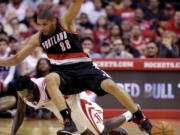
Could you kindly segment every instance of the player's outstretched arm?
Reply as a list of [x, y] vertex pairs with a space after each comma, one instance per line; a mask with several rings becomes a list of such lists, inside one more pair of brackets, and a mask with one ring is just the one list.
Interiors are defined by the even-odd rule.
[[64, 14], [61, 18], [60, 20], [60, 24], [65, 28], [69, 30], [73, 31], [75, 31], [71, 28], [74, 23], [74, 21], [80, 10], [81, 6], [83, 2], [83, 0], [72, 0], [72, 2], [69, 8]]
[[28, 56], [33, 51], [36, 46], [38, 46], [39, 42], [38, 39], [39, 41], [39, 35], [38, 33], [34, 35], [30, 38], [30, 39], [28, 43], [28, 45], [21, 50], [15, 55], [12, 56], [5, 59], [1, 59], [0, 62], [0, 66], [11, 66], [20, 64], [24, 58]]
[[11, 130], [11, 134], [9, 135], [16, 135], [16, 133], [20, 127], [23, 121], [25, 115], [26, 105], [18, 95], [17, 111], [13, 121], [12, 129]]

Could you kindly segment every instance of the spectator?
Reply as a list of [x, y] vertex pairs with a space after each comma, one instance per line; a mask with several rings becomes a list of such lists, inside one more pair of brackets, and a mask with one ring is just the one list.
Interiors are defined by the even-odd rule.
[[144, 19], [144, 13], [142, 9], [138, 8], [135, 10], [135, 17], [131, 19], [128, 20], [132, 23], [131, 24], [135, 25], [139, 25], [140, 29], [141, 29], [141, 33], [143, 36], [144, 37], [148, 39], [149, 40], [156, 40], [156, 35], [154, 30], [150, 28], [153, 26], [151, 21], [145, 20]]
[[113, 24], [110, 30], [110, 33], [109, 40], [112, 45], [112, 42], [118, 39], [121, 39], [121, 33], [120, 26], [116, 24]]
[[93, 52], [93, 40], [92, 39], [88, 37], [84, 37], [82, 40], [82, 47], [85, 53], [86, 52], [90, 57], [95, 58], [101, 58], [101, 55], [98, 53]]
[[165, 29], [168, 30], [175, 32], [177, 37], [180, 38], [180, 11], [176, 11], [175, 15], [173, 20], [169, 21]]
[[69, 5], [69, 0], [60, 0], [59, 3], [59, 15], [58, 16], [60, 17], [66, 12]]
[[115, 23], [115, 24], [120, 25], [122, 21], [120, 17], [118, 17], [115, 13], [115, 8], [111, 5], [110, 4], [106, 6], [106, 13], [108, 21], [108, 25], [110, 26]]
[[113, 52], [108, 55], [107, 58], [133, 58], [133, 55], [125, 51], [125, 46], [122, 41], [123, 40], [117, 39], [119, 40], [115, 40], [113, 43]]
[[84, 29], [78, 24], [76, 24], [76, 33], [82, 38], [84, 33]]
[[48, 8], [52, 8], [53, 6], [53, 1], [51, 0], [43, 0], [39, 7], [40, 11], [42, 9]]
[[132, 0], [132, 4], [133, 2], [132, 8], [137, 9], [135, 8], [140, 8], [144, 10], [148, 8], [149, 0]]
[[132, 47], [130, 43], [131, 43], [130, 38], [129, 39], [130, 35], [128, 34], [123, 34], [122, 38], [123, 42], [123, 43], [125, 46], [125, 50], [131, 54], [134, 56], [132, 57], [141, 58], [142, 56], [136, 48]]
[[9, 39], [9, 40], [10, 54], [13, 55], [14, 55], [18, 52], [19, 46], [18, 47], [19, 43], [18, 45], [18, 40], [15, 38], [11, 36]]
[[153, 20], [158, 19], [161, 15], [162, 17], [163, 13], [159, 8], [159, 0], [150, 0], [148, 8], [145, 12], [145, 19], [148, 20]]
[[93, 26], [89, 21], [87, 14], [83, 13], [81, 13], [79, 19], [80, 17], [79, 22], [80, 26], [85, 29], [90, 28], [88, 29], [93, 29]]
[[168, 20], [172, 19], [175, 14], [175, 10], [173, 5], [169, 3], [166, 3], [164, 7], [163, 13], [165, 18], [166, 17]]
[[28, 28], [23, 23], [19, 23], [17, 16], [12, 12], [8, 14], [9, 18], [7, 21], [7, 23], [4, 28], [4, 29], [7, 33], [9, 35], [13, 36], [17, 38], [25, 38], [29, 36]]
[[37, 32], [38, 31], [38, 27], [36, 21], [36, 17], [35, 13], [32, 8], [27, 8], [26, 12], [26, 16], [24, 20], [20, 22], [26, 25], [27, 28], [28, 26], [28, 33], [31, 35]]
[[165, 30], [166, 26], [168, 22], [167, 18], [164, 16], [160, 18], [159, 17], [159, 21], [158, 19], [156, 26], [156, 30], [155, 28], [156, 32], [157, 36], [158, 36], [156, 40], [157, 42], [161, 41], [161, 39]]
[[32, 74], [35, 70], [35, 68], [40, 57], [41, 59], [42, 56], [42, 54], [41, 50], [42, 52], [41, 48], [38, 48], [36, 49], [32, 52], [30, 56], [29, 56], [23, 61], [22, 66], [22, 75], [28, 75]]
[[128, 20], [123, 20], [120, 27], [121, 27], [122, 35], [125, 34], [130, 34], [131, 32], [132, 26]]
[[105, 10], [102, 6], [102, 4], [101, 0], [93, 0], [94, 6], [95, 7], [94, 10], [90, 11], [92, 12], [88, 14], [88, 16], [90, 23], [92, 23], [94, 26], [96, 24], [100, 16], [106, 16]]
[[134, 16], [134, 9], [131, 8], [132, 4], [132, 1], [130, 0], [122, 0], [122, 4], [123, 8], [121, 9], [116, 11], [116, 13], [120, 18], [125, 19], [133, 18]]
[[18, 21], [21, 21], [25, 18], [26, 10], [28, 7], [29, 6], [25, 4], [28, 4], [23, 0], [12, 0], [8, 5], [8, 10], [15, 13], [17, 16], [18, 17]]
[[142, 9], [141, 8], [137, 8], [135, 11], [135, 15], [134, 18], [129, 19], [130, 22], [134, 25], [139, 25], [141, 30], [143, 30], [150, 29], [151, 25], [152, 25], [150, 21], [144, 20], [144, 13]]
[[121, 0], [116, 0], [113, 2], [113, 6], [114, 6], [116, 10], [119, 10], [123, 8], [123, 4], [122, 4]]
[[9, 38], [6, 32], [0, 32], [0, 39], [5, 39], [7, 42], [9, 39]]
[[28, 5], [31, 9], [32, 7], [33, 11], [36, 11], [39, 5], [40, 4], [41, 4], [43, 0], [25, 0], [27, 6]]
[[131, 43], [130, 43], [133, 48], [136, 48], [142, 55], [144, 53], [146, 44], [146, 40], [141, 33], [140, 27], [138, 25], [134, 25], [131, 33]]
[[159, 47], [160, 57], [165, 58], [178, 58], [179, 56], [179, 47], [175, 44], [177, 40], [176, 35], [174, 32], [170, 31], [166, 31], [163, 35], [162, 42], [161, 42]]
[[0, 33], [4, 33], [5, 31], [4, 32], [4, 27], [2, 23], [0, 23]]
[[[4, 92], [5, 91], [7, 91], [8, 85], [13, 79], [14, 78], [15, 70], [15, 66], [11, 66], [13, 67], [0, 67], [0, 81], [3, 85]], [[0, 39], [0, 59], [3, 59], [9, 57], [10, 55], [8, 51], [8, 41], [5, 39]]]
[[9, 12], [8, 7], [7, 9], [7, 4], [8, 4], [7, 0], [1, 0], [0, 3], [0, 23], [2, 23], [4, 25], [6, 22], [7, 16]]
[[90, 37], [93, 41], [94, 44], [94, 39], [93, 30], [91, 29], [85, 29], [83, 35], [83, 37]]
[[49, 60], [45, 58], [40, 58], [37, 63], [36, 68], [36, 73], [34, 77], [38, 78], [43, 77], [44, 77], [48, 74], [50, 73], [51, 69], [51, 65]]
[[[88, 16], [89, 18], [89, 14], [92, 14], [92, 12], [95, 8], [94, 3], [93, 5], [93, 0], [84, 0], [84, 2], [81, 7], [80, 11], [80, 15], [82, 13], [86, 13]], [[65, 0], [65, 1], [66, 1], [67, 0]]]
[[93, 31], [94, 39], [94, 49], [93, 47], [94, 52], [100, 53], [98, 52], [100, 52], [100, 48], [101, 44], [104, 40], [105, 39], [109, 36], [109, 30], [107, 26], [107, 18], [104, 16], [100, 16], [97, 22], [96, 27]]
[[101, 47], [101, 57], [103, 58], [107, 58], [107, 56], [111, 53], [112, 49], [112, 48], [109, 42], [105, 40], [102, 44]]
[[159, 53], [158, 48], [158, 47], [156, 43], [154, 42], [150, 42], [146, 45], [146, 49], [145, 53], [146, 51], [145, 56], [147, 58], [158, 58], [159, 56], [158, 51]]
[[[14, 91], [14, 88], [13, 81], [20, 76], [22, 71], [21, 70], [21, 64], [20, 64], [15, 67], [15, 71], [13, 79], [8, 85], [6, 95], [11, 96], [15, 96], [17, 99], [17, 93], [18, 92]], [[9, 39], [9, 44], [8, 44], [10, 48], [9, 54], [11, 55], [15, 55], [21, 48], [21, 43], [20, 45], [19, 40], [14, 37], [10, 36]]]

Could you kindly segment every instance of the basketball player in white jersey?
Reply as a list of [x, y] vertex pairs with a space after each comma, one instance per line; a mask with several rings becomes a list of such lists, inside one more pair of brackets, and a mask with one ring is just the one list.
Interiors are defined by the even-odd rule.
[[[126, 121], [129, 121], [133, 116], [129, 111], [119, 116], [112, 119], [108, 119], [104, 124], [103, 121], [103, 109], [95, 103], [90, 101], [87, 95], [84, 91], [80, 93], [75, 95], [73, 95], [66, 97], [66, 101], [68, 105], [71, 110], [71, 115], [77, 127], [78, 131], [79, 134], [84, 135], [96, 135], [100, 134], [105, 135], [110, 134], [113, 129], [117, 128]], [[38, 78], [31, 78], [27, 76], [23, 76], [25, 77], [20, 77], [14, 84], [18, 93], [18, 105], [17, 112], [14, 119], [12, 128], [11, 133], [11, 135], [15, 135], [21, 124], [22, 124], [25, 112], [26, 105], [27, 105], [36, 109], [43, 108], [45, 108], [53, 112], [60, 122], [64, 122], [57, 108], [54, 103], [50, 100], [48, 95], [46, 91], [46, 86], [45, 79], [44, 77]], [[118, 132], [118, 135], [125, 135], [129, 134], [124, 130], [125, 129], [119, 128], [119, 130], [113, 131], [113, 134]]]

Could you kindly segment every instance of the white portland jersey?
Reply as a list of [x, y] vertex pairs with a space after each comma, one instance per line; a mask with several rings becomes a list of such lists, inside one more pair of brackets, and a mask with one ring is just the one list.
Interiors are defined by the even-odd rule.
[[[95, 103], [89, 100], [89, 99], [86, 93], [85, 92], [81, 92], [81, 93], [74, 95], [69, 96], [66, 100], [66, 101], [71, 109], [71, 116], [75, 123], [79, 132], [81, 133], [85, 131], [87, 128], [89, 129], [96, 135], [100, 134], [104, 129], [103, 120], [103, 109]], [[39, 101], [37, 102], [31, 102], [23, 99], [26, 104], [36, 109], [41, 108], [45, 108], [53, 112], [60, 122], [62, 123], [63, 120], [61, 116], [59, 111], [55, 105], [51, 100], [49, 100], [45, 90], [46, 88], [46, 86], [44, 78], [31, 78], [31, 80], [35, 83], [38, 88], [39, 92]]]

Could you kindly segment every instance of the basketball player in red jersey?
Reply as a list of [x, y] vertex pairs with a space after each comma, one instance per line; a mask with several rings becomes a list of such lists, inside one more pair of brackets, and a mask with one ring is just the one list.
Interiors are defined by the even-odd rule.
[[75, 94], [79, 93], [87, 89], [92, 90], [99, 96], [109, 93], [115, 96], [120, 103], [124, 106], [132, 113], [139, 123], [147, 133], [150, 133], [152, 126], [148, 119], [146, 119], [142, 112], [138, 108], [132, 100], [130, 96], [121, 88], [103, 71], [95, 67], [92, 62], [90, 58], [83, 52], [78, 35], [77, 35], [74, 21], [78, 13], [83, 2], [83, 0], [72, 0], [71, 4], [69, 8], [65, 14], [58, 20], [54, 16], [52, 12], [48, 9], [41, 10], [37, 16], [37, 22], [39, 26], [40, 31], [32, 36], [29, 41], [27, 46], [15, 55], [10, 57], [6, 59], [0, 60], [0, 66], [10, 66], [19, 64], [26, 57], [38, 46], [41, 46], [47, 54], [48, 57], [52, 65], [53, 72], [47, 75], [45, 78], [48, 93], [54, 103], [60, 112], [64, 120], [64, 129], [59, 131], [58, 130], [58, 135], [71, 134], [77, 131], [76, 127], [74, 123], [71, 118], [69, 110], [68, 110], [62, 93], [66, 95]]

